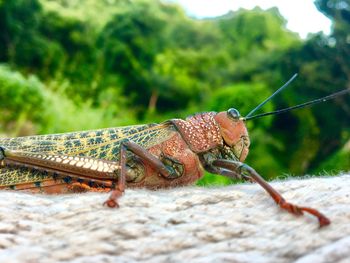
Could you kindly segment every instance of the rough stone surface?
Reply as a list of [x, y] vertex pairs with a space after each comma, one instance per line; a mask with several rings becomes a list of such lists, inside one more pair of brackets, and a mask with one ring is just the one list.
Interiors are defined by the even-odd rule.
[[319, 209], [332, 220], [332, 224], [322, 229], [318, 228], [317, 220], [311, 216], [297, 217], [280, 210], [271, 199], [258, 185], [248, 184], [212, 188], [188, 187], [162, 191], [128, 190], [121, 200], [119, 209], [109, 209], [101, 205], [108, 195], [101, 193], [91, 193], [57, 196], [52, 196], [5, 191], [0, 192], [0, 262], [167, 262], [296, 262], [300, 263], [329, 262], [349, 262], [350, 256], [350, 174], [337, 177], [323, 178], [295, 179], [272, 183], [284, 196], [287, 200]]

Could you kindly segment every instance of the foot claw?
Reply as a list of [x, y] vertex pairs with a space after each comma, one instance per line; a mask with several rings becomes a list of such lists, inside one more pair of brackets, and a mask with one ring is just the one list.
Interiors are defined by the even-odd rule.
[[328, 218], [317, 210], [313, 209], [314, 208], [305, 207], [301, 207], [302, 210], [312, 215], [313, 215], [318, 218], [320, 228], [326, 226], [330, 224], [331, 222]]
[[284, 202], [280, 204], [280, 207], [295, 215], [303, 215], [303, 212], [306, 212], [317, 217], [317, 218], [319, 222], [319, 226], [322, 227], [329, 225], [331, 222], [328, 218], [321, 213], [316, 210], [312, 208], [306, 207], [300, 207], [287, 202]]
[[327, 217], [323, 216], [318, 218], [319, 220], [319, 224], [320, 228], [326, 226], [330, 224], [331, 222]]
[[102, 204], [105, 205], [106, 205], [111, 208], [119, 208], [119, 204], [114, 200], [113, 199], [109, 199]]

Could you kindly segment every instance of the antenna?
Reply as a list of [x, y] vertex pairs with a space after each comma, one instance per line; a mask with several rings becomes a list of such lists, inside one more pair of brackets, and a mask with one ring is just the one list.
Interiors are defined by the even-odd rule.
[[275, 115], [290, 111], [296, 109], [302, 108], [316, 104], [330, 100], [348, 93], [350, 93], [350, 88], [349, 88], [334, 93], [330, 95], [317, 99], [307, 102], [297, 105], [293, 106], [283, 109], [277, 110], [272, 112], [264, 113], [253, 116], [243, 118], [243, 120], [250, 120], [266, 116], [271, 115]]
[[298, 74], [296, 72], [284, 85], [277, 90], [270, 96], [261, 103], [246, 115], [245, 119], [248, 119], [253, 113], [259, 109], [264, 105], [276, 95], [284, 89], [296, 78]]

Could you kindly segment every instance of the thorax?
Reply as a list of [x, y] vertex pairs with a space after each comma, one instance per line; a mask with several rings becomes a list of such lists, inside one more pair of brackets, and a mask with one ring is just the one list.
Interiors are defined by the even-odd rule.
[[188, 145], [191, 150], [196, 153], [202, 153], [218, 147], [223, 146], [223, 140], [220, 131], [220, 127], [213, 117], [217, 114], [214, 112], [206, 112], [187, 117], [185, 120], [177, 119], [173, 119], [169, 121], [174, 124], [184, 140]]

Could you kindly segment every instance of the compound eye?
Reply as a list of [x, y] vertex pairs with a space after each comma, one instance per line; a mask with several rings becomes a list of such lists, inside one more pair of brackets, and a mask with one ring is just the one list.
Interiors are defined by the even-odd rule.
[[230, 108], [227, 112], [228, 117], [232, 118], [233, 119], [238, 119], [240, 118], [240, 114], [239, 111], [233, 108]]

